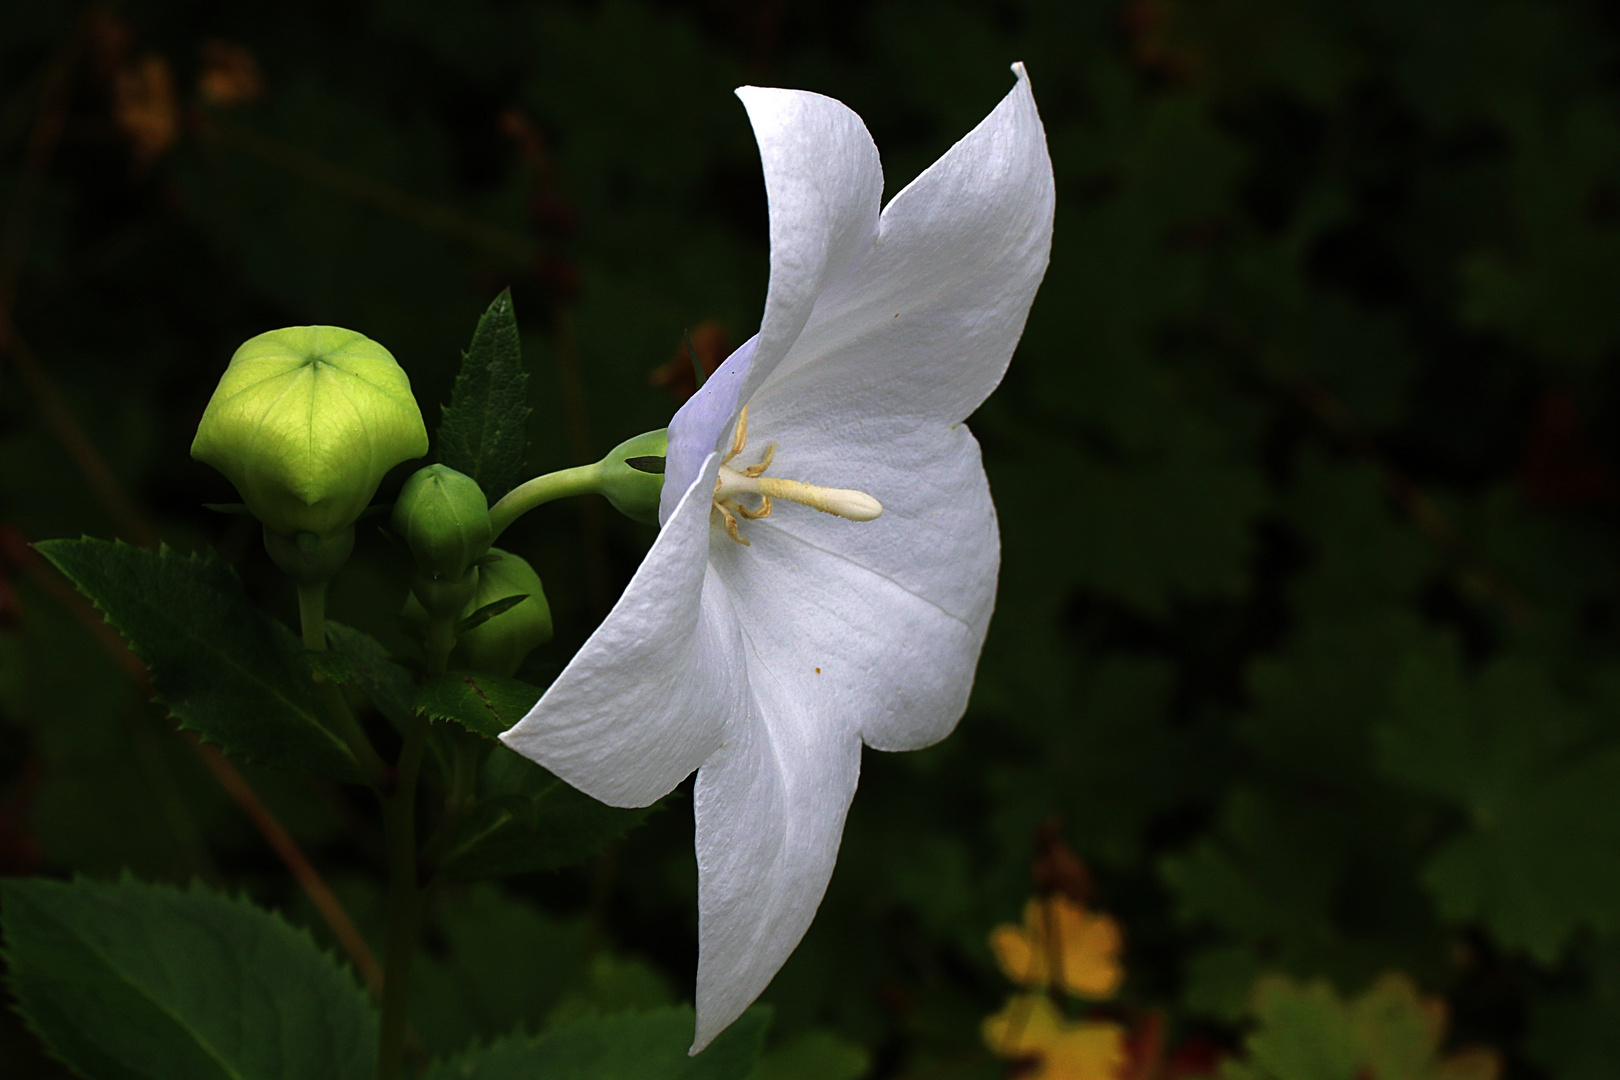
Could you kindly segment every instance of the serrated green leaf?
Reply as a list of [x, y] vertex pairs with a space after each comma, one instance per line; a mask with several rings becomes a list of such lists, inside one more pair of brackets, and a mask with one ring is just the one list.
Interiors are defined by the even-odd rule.
[[419, 952], [411, 980], [413, 1023], [427, 1048], [444, 1055], [459, 1052], [476, 1040], [490, 1040], [520, 1031], [537, 1033], [560, 1000], [591, 983], [591, 931], [584, 916], [559, 918], [486, 882], [469, 887], [441, 890], [433, 903], [433, 935], [443, 947], [431, 952]]
[[803, 1033], [761, 1057], [749, 1080], [858, 1080], [867, 1075], [871, 1065], [870, 1056], [865, 1049], [828, 1031], [812, 1030]]
[[323, 654], [310, 654], [323, 672], [341, 684], [354, 686], [367, 696], [384, 715], [397, 726], [404, 726], [414, 715], [414, 688], [410, 673], [392, 660], [386, 649], [375, 639], [361, 631], [335, 622], [327, 622], [327, 630], [331, 649]]
[[585, 860], [641, 822], [652, 808], [620, 809], [600, 803], [503, 746], [497, 746], [484, 766], [481, 789], [485, 796], [458, 829], [444, 856], [443, 869], [448, 875], [464, 879], [553, 870]]
[[1453, 802], [1470, 824], [1435, 855], [1423, 878], [1443, 914], [1452, 920], [1483, 920], [1504, 947], [1526, 950], [1545, 963], [1553, 961], [1580, 928], [1620, 929], [1620, 815], [1615, 812], [1615, 792], [1620, 789], [1620, 746], [1589, 743], [1586, 718], [1569, 706], [1537, 668], [1510, 658], [1490, 666], [1475, 680], [1466, 679], [1454, 651], [1415, 651], [1408, 659], [1398, 692], [1395, 719], [1379, 731], [1383, 766], [1391, 776], [1414, 789]]
[[1272, 976], [1262, 980], [1255, 990], [1255, 1013], [1260, 1026], [1246, 1041], [1247, 1058], [1245, 1073], [1280, 1080], [1355, 1080], [1363, 1059], [1349, 1011], [1327, 982], [1315, 982], [1301, 986], [1285, 978]]
[[453, 721], [484, 737], [495, 738], [512, 726], [534, 706], [542, 693], [539, 689], [519, 680], [481, 673], [450, 672], [430, 680], [416, 690], [415, 709], [432, 719]]
[[758, 1007], [748, 1011], [695, 1058], [686, 1055], [693, 1035], [694, 1015], [688, 1008], [673, 1008], [580, 1021], [532, 1039], [506, 1039], [435, 1065], [423, 1080], [532, 1080], [535, 1076], [553, 1080], [745, 1080], [756, 1061], [770, 1012]]
[[636, 957], [624, 957], [598, 952], [590, 957], [588, 969], [580, 986], [564, 996], [546, 1016], [546, 1028], [553, 1029], [598, 1016], [644, 1011], [675, 1005], [678, 999], [667, 977], [646, 961]]
[[1226, 1061], [1222, 1070], [1223, 1080], [1355, 1080], [1367, 1076], [1385, 1080], [1495, 1080], [1500, 1066], [1491, 1052], [1474, 1049], [1444, 1056], [1441, 1052], [1447, 1025], [1444, 1002], [1423, 997], [1409, 976], [1392, 972], [1381, 976], [1365, 993], [1347, 1003], [1323, 980], [1302, 985], [1282, 976], [1265, 976], [1255, 988], [1254, 1013], [1260, 1025], [1246, 1040], [1247, 1061]]
[[367, 1080], [374, 1069], [377, 1023], [374, 1009], [349, 973], [278, 916], [195, 885], [186, 891], [135, 882], [15, 880], [4, 883], [0, 911], [12, 986], [19, 1008], [55, 1056], [83, 1075], [102, 1080], [305, 1080], [310, 1077]]
[[258, 763], [345, 780], [357, 779], [358, 772], [348, 745], [329, 727], [317, 689], [293, 634], [251, 604], [235, 572], [214, 553], [185, 556], [166, 548], [154, 552], [117, 542], [88, 539], [40, 542], [38, 549], [93, 602], [150, 668], [157, 699], [181, 725], [229, 753]]
[[[1179, 916], [1186, 924], [1216, 926], [1221, 945], [1242, 943], [1244, 950], [1228, 953], [1222, 948], [1218, 967], [1193, 966], [1190, 972], [1197, 980], [1188, 987], [1203, 1007], [1230, 1016], [1234, 993], [1248, 990], [1234, 981], [1245, 971], [1240, 952], [1292, 969], [1331, 973], [1346, 981], [1364, 981], [1388, 966], [1427, 958], [1395, 930], [1373, 935], [1381, 913], [1359, 909], [1352, 929], [1334, 905], [1357, 875], [1364, 881], [1391, 871], [1356, 850], [1347, 834], [1370, 828], [1359, 816], [1344, 820], [1338, 803], [1315, 807], [1250, 788], [1235, 788], [1228, 797], [1216, 828], [1187, 850], [1164, 859], [1160, 870], [1176, 901]], [[1410, 864], [1396, 863], [1397, 868], [1410, 872]]]
[[527, 403], [527, 373], [522, 363], [520, 339], [509, 289], [502, 292], [481, 317], [453, 388], [450, 405], [445, 406], [437, 437], [439, 461], [475, 479], [492, 504], [523, 480], [527, 448], [526, 425], [531, 410]]

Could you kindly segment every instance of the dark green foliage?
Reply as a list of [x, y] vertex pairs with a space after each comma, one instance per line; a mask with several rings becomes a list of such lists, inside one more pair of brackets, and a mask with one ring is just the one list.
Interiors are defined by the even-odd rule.
[[694, 1014], [685, 1008], [578, 1021], [538, 1038], [503, 1040], [437, 1065], [424, 1080], [521, 1080], [542, 1075], [550, 1080], [617, 1080], [633, 1077], [637, 1080], [744, 1080], [749, 1077], [768, 1023], [768, 1010], [751, 1010], [696, 1057], [688, 1057]]
[[393, 661], [384, 647], [375, 639], [356, 629], [329, 621], [327, 627], [330, 649], [327, 653], [305, 653], [306, 659], [321, 673], [339, 683], [357, 688], [396, 726], [403, 726], [414, 713], [414, 690], [409, 672]]
[[[441, 894], [434, 923], [446, 947], [440, 955], [423, 949], [413, 967], [413, 1011], [424, 1043], [434, 1052], [449, 1057], [477, 1041], [488, 1041], [517, 1032], [538, 1032], [569, 999], [590, 995], [592, 962], [588, 925], [580, 918], [560, 918], [540, 911], [489, 883]], [[651, 1006], [669, 1004], [669, 999], [650, 1002]]]
[[1612, 938], [1594, 951], [1591, 958], [1592, 984], [1587, 988], [1548, 995], [1537, 1002], [1531, 1015], [1525, 1044], [1526, 1054], [1555, 1075], [1573, 1080], [1600, 1080], [1613, 1075], [1616, 1062], [1620, 1062], [1620, 945]]
[[585, 860], [641, 822], [651, 810], [613, 808], [596, 801], [501, 745], [493, 749], [483, 768], [480, 789], [485, 799], [458, 827], [443, 859], [443, 872], [457, 878], [478, 878], [557, 869]]
[[[1052, 262], [1004, 384], [970, 422], [992, 481], [1004, 547], [996, 610], [969, 712], [949, 740], [915, 755], [866, 754], [834, 879], [807, 938], [765, 995], [777, 1012], [761, 1080], [799, 1076], [821, 1030], [869, 1053], [871, 1080], [1003, 1077], [977, 1033], [1003, 992], [984, 939], [1028, 898], [1035, 831], [1055, 815], [1126, 934], [1124, 1019], [1165, 1010], [1168, 1049], [1244, 1046], [1257, 976], [1283, 974], [1347, 1004], [1392, 967], [1451, 1002], [1458, 1039], [1498, 1045], [1512, 1080], [1594, 1080], [1619, 1075], [1620, 618], [1620, 21], [1588, 0], [942, 0], [732, 5], [692, 0], [483, 0], [237, 8], [155, 0], [93, 25], [28, 226], [12, 319], [117, 484], [160, 535], [187, 551], [216, 546], [259, 605], [291, 623], [291, 597], [248, 519], [196, 509], [236, 495], [186, 453], [198, 417], [231, 351], [248, 336], [292, 322], [351, 325], [395, 353], [426, 408], [450, 400], [438, 453], [495, 497], [526, 474], [513, 412], [529, 405], [527, 475], [595, 459], [630, 435], [666, 426], [689, 368], [685, 332], [711, 365], [757, 329], [766, 285], [766, 206], [755, 145], [731, 88], [744, 83], [812, 88], [857, 108], [879, 144], [891, 196], [986, 113], [1026, 62], [1050, 142], [1059, 195]], [[680, 799], [639, 826], [487, 743], [484, 786], [504, 800], [458, 825], [452, 874], [565, 867], [437, 897], [421, 953], [421, 1037], [438, 1056], [648, 996], [602, 991], [633, 960], [689, 994], [696, 918], [689, 807]], [[286, 872], [102, 646], [0, 534], [0, 870], [218, 876], [268, 891]], [[430, 714], [494, 736], [561, 670], [634, 570], [651, 533], [581, 504], [540, 508], [501, 538], [543, 578], [557, 634], [519, 673], [528, 690], [491, 712], [465, 682], [430, 685]], [[136, 533], [8, 355], [0, 358], [0, 527], [28, 538]], [[66, 4], [13, 0], [0, 20], [0, 219], [24, 184], [40, 89], [74, 22]], [[334, 632], [323, 670], [397, 714], [371, 662], [410, 652], [389, 622], [404, 595], [399, 563], [364, 523], [330, 611], [382, 643], [368, 652]], [[370, 808], [292, 788], [266, 795], [366, 928], [376, 835]], [[171, 65], [178, 99], [175, 145], [146, 157], [114, 115], [115, 79], [149, 53]], [[246, 48], [263, 74], [263, 97], [234, 107], [201, 102], [196, 78], [215, 40]], [[260, 660], [305, 681], [297, 646], [278, 626]], [[509, 282], [514, 306], [487, 315], [457, 383], [470, 321]], [[433, 767], [420, 804], [431, 825], [447, 786]], [[38, 1042], [0, 1015], [0, 1055]], [[209, 618], [214, 645], [258, 623]], [[359, 709], [386, 755], [393, 735]]]
[[414, 708], [431, 719], [453, 721], [486, 738], [495, 738], [519, 721], [538, 701], [541, 691], [519, 680], [481, 673], [451, 672], [431, 679], [416, 690]]
[[374, 1070], [377, 1023], [373, 1008], [349, 973], [278, 916], [195, 885], [186, 891], [134, 882], [100, 883], [81, 879], [70, 884], [39, 880], [6, 882], [0, 897], [9, 980], [20, 1010], [54, 1055], [82, 1075], [103, 1080], [295, 1080], [318, 1076], [342, 1080], [367, 1080]]
[[158, 701], [180, 724], [226, 752], [254, 762], [348, 780], [356, 775], [353, 757], [345, 743], [328, 726], [316, 688], [293, 635], [250, 603], [236, 574], [214, 554], [182, 556], [167, 548], [154, 552], [119, 543], [88, 539], [42, 542], [37, 548], [101, 610], [148, 666]]
[[1397, 719], [1380, 732], [1385, 768], [1402, 782], [1450, 801], [1468, 819], [1468, 827], [1437, 853], [1423, 876], [1445, 917], [1458, 920], [1482, 920], [1504, 947], [1526, 950], [1544, 963], [1553, 963], [1581, 927], [1620, 931], [1620, 821], [1613, 812], [1620, 785], [1620, 742], [1593, 738], [1592, 722], [1556, 692], [1545, 672], [1524, 662], [1498, 661], [1474, 680], [1465, 680], [1453, 650], [1410, 656], [1399, 686]]
[[870, 1056], [858, 1047], [825, 1031], [808, 1031], [761, 1058], [750, 1080], [858, 1080], [867, 1075], [871, 1065]]
[[523, 366], [520, 340], [510, 290], [503, 291], [481, 317], [456, 379], [450, 403], [445, 407], [437, 436], [439, 461], [475, 479], [492, 504], [526, 478], [527, 424], [531, 410], [527, 402], [528, 371]]
[[1447, 1012], [1442, 1002], [1424, 999], [1404, 976], [1389, 976], [1380, 980], [1354, 1000], [1344, 1001], [1325, 981], [1302, 985], [1275, 977], [1262, 980], [1256, 989], [1254, 1011], [1257, 1024], [1245, 1041], [1245, 1060], [1227, 1062], [1220, 1073], [1222, 1080], [1355, 1080], [1359, 1077], [1375, 1077], [1381, 1080], [1489, 1080], [1498, 1075], [1499, 1062], [1490, 1051], [1474, 1047], [1449, 1055], [1441, 1051], [1449, 1033]]

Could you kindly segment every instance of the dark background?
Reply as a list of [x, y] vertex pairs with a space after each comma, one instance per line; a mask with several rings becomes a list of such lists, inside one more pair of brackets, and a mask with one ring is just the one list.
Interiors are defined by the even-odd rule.
[[[1391, 969], [1450, 1001], [1457, 1040], [1496, 1046], [1511, 1076], [1583, 1080], [1620, 1074], [1620, 598], [1616, 416], [1620, 400], [1620, 9], [1593, 0], [1191, 0], [958, 2], [684, 0], [73, 4], [6, 0], [0, 22], [0, 305], [16, 329], [0, 359], [0, 873], [201, 878], [246, 892], [325, 933], [260, 835], [135, 684], [115, 645], [25, 544], [79, 533], [220, 549], [269, 608], [294, 614], [249, 522], [200, 508], [235, 497], [222, 477], [187, 457], [198, 415], [236, 344], [277, 325], [331, 322], [382, 341], [408, 371], [432, 427], [478, 315], [501, 287], [512, 287], [536, 396], [529, 462], [536, 472], [594, 459], [625, 437], [665, 423], [683, 391], [682, 334], [713, 361], [755, 329], [768, 273], [765, 204], [752, 137], [732, 87], [754, 81], [837, 96], [872, 128], [893, 193], [990, 110], [1025, 60], [1049, 135], [1059, 194], [1051, 267], [1005, 384], [974, 419], [998, 504], [1005, 551], [998, 607], [967, 719], [940, 747], [899, 757], [869, 752], [836, 874], [815, 926], [770, 990], [774, 1047], [819, 1047], [851, 1077], [969, 1078], [1005, 1075], [977, 1031], [1008, 994], [984, 939], [1029, 896], [1037, 828], [1055, 818], [1126, 933], [1128, 984], [1111, 1013], [1133, 1027], [1162, 1015], [1165, 1057], [1187, 1076], [1239, 1043], [1249, 986], [1262, 971], [1325, 978], [1352, 995]], [[440, 894], [419, 986], [418, 1026], [430, 1049], [529, 1026], [587, 1000], [632, 1003], [689, 995], [696, 948], [689, 800], [681, 795], [592, 867]], [[527, 670], [539, 682], [560, 668], [630, 575], [651, 534], [595, 505], [536, 512], [506, 537], [545, 577], [559, 632]], [[377, 825], [361, 799], [244, 766], [244, 772], [367, 929], [376, 921]], [[384, 542], [366, 535], [334, 598], [334, 615], [387, 636], [404, 588]], [[5, 1075], [56, 1076], [15, 1017], [0, 1020]]]

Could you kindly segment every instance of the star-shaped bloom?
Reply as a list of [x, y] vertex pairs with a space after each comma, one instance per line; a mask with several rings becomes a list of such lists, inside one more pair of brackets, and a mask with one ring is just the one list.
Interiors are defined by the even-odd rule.
[[707, 1044], [758, 996], [805, 933], [830, 879], [864, 744], [885, 751], [919, 749], [947, 736], [963, 713], [994, 602], [1000, 538], [977, 443], [962, 422], [1001, 381], [1048, 260], [1055, 193], [1042, 125], [1021, 64], [1015, 87], [978, 126], [880, 210], [883, 182], [878, 153], [859, 116], [837, 101], [813, 93], [751, 86], [739, 90], [759, 144], [769, 205], [772, 268], [762, 326], [672, 419], [658, 537], [616, 607], [505, 742], [588, 794], [619, 807], [651, 804], [696, 770], [695, 815], [700, 902], [696, 1050]]

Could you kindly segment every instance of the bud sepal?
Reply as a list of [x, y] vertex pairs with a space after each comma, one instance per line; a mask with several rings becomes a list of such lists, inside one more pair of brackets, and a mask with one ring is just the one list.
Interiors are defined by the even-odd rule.
[[[540, 578], [527, 561], [511, 553], [491, 548], [487, 558], [474, 567], [454, 590], [443, 588], [429, 598], [444, 605], [458, 595], [466, 598], [455, 613], [456, 638], [453, 655], [456, 666], [511, 677], [533, 649], [551, 639], [553, 630], [550, 609]], [[422, 582], [419, 576], [413, 580], [413, 595], [407, 599], [402, 616], [431, 634], [432, 618], [417, 587]]]
[[664, 478], [664, 468], [668, 442], [666, 429], [658, 429], [635, 437], [620, 444], [607, 454], [599, 464], [598, 489], [620, 513], [638, 522], [655, 526], [659, 524], [658, 513]]

